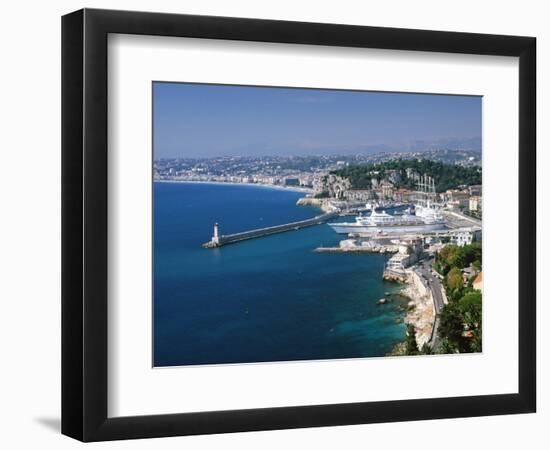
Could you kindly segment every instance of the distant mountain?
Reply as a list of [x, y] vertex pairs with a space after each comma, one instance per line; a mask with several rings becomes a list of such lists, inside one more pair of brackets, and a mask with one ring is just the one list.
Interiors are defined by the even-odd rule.
[[467, 150], [480, 151], [482, 146], [481, 137], [474, 137], [472, 138], [447, 138], [429, 141], [423, 140], [419, 140], [415, 141], [410, 144], [409, 151], [420, 151], [444, 149], [453, 150]]
[[287, 154], [298, 155], [348, 155], [352, 154], [365, 155], [371, 155], [383, 153], [412, 152], [419, 152], [439, 150], [453, 150], [480, 151], [482, 146], [481, 137], [472, 137], [470, 138], [445, 138], [434, 140], [417, 140], [406, 143], [398, 144], [370, 144], [362, 146], [354, 146], [348, 145], [339, 147], [333, 146], [329, 146], [321, 148], [312, 147], [307, 149], [297, 149], [293, 151], [288, 151]]

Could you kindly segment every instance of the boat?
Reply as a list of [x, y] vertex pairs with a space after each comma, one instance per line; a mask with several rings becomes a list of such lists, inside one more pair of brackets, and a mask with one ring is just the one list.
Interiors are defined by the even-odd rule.
[[428, 232], [445, 229], [445, 221], [440, 211], [441, 208], [430, 200], [430, 195], [435, 197], [435, 185], [432, 179], [427, 177], [422, 179], [421, 195], [416, 204], [410, 207], [402, 214], [390, 215], [385, 210], [379, 211], [374, 207], [370, 215], [360, 215], [355, 218], [355, 222], [337, 222], [327, 224], [339, 234], [361, 233], [378, 234], [409, 234]]
[[407, 213], [400, 215], [391, 215], [383, 211], [381, 212], [373, 211], [370, 216], [366, 216], [360, 215], [355, 218], [355, 222], [351, 222], [329, 223], [328, 225], [340, 234], [359, 233], [390, 234], [417, 233], [435, 231], [445, 228], [445, 222], [442, 216], [437, 213], [431, 213], [424, 211], [425, 215], [418, 215], [418, 207], [415, 215]]

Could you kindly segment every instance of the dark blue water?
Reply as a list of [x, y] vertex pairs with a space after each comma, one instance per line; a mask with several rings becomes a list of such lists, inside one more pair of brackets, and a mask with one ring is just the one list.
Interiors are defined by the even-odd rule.
[[381, 280], [385, 257], [381, 255], [318, 253], [312, 251], [315, 247], [337, 245], [341, 238], [326, 224], [242, 242], [217, 249], [202, 249], [201, 244], [211, 239], [213, 223], [219, 222], [221, 234], [225, 234], [307, 218], [319, 214], [319, 209], [295, 206], [300, 193], [251, 186], [180, 183], [154, 183], [154, 365], [160, 366], [349, 358], [386, 355], [397, 342], [404, 340], [405, 330], [403, 323], [396, 323], [403, 315], [399, 300], [380, 306], [375, 302], [387, 292], [395, 292], [399, 287]]

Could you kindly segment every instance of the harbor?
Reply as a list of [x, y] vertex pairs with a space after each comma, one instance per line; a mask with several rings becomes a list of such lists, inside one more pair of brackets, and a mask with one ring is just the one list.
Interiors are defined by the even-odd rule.
[[[443, 248], [449, 244], [460, 248], [482, 240], [482, 228], [480, 219], [463, 213], [461, 209], [453, 208], [454, 204], [443, 204], [438, 202], [433, 178], [421, 176], [413, 203], [406, 206], [405, 212], [388, 213], [392, 208], [391, 203], [382, 208], [375, 208], [369, 204], [365, 205], [371, 214], [358, 213], [354, 221], [333, 223], [328, 223], [336, 233], [347, 235], [337, 246], [327, 247], [322, 245], [313, 250], [317, 253], [370, 253], [389, 254], [384, 266], [383, 279], [405, 285], [399, 293], [409, 299], [406, 316], [404, 322], [414, 333], [414, 340], [417, 351], [440, 352], [442, 348], [442, 343], [439, 333], [440, 315], [448, 301], [442, 275], [438, 274], [433, 267], [434, 259]], [[396, 355], [409, 354], [405, 342], [396, 346], [391, 354]], [[477, 277], [476, 273], [470, 275], [467, 268], [463, 270], [464, 283]], [[377, 304], [385, 304], [389, 300], [385, 297], [379, 300]]]
[[[447, 302], [447, 297], [439, 276], [432, 268], [434, 257], [448, 244], [460, 247], [482, 241], [481, 219], [465, 214], [452, 197], [435, 193], [435, 179], [428, 176], [418, 176], [417, 189], [404, 202], [402, 196], [363, 203], [357, 198], [363, 198], [356, 192], [354, 197], [348, 193], [345, 198], [340, 197], [320, 198], [308, 195], [297, 200], [295, 205], [322, 209], [323, 213], [307, 219], [225, 235], [220, 233], [220, 226], [216, 222], [211, 240], [203, 244], [203, 248], [218, 248], [226, 245], [323, 224], [327, 224], [336, 235], [345, 235], [334, 245], [320, 245], [311, 249], [314, 254], [376, 254], [385, 255], [382, 278], [383, 282], [396, 282], [404, 285], [399, 291], [401, 296], [409, 300], [404, 323], [414, 330], [418, 352], [425, 348], [438, 353], [442, 347], [438, 332], [439, 316]], [[403, 343], [396, 345], [391, 354], [404, 354]], [[383, 305], [392, 300], [384, 297], [377, 301], [376, 305]], [[454, 193], [454, 198], [460, 198], [460, 194]]]

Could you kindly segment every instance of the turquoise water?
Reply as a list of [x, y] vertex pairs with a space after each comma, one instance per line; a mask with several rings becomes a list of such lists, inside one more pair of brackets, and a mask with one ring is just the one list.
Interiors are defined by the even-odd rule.
[[200, 245], [210, 239], [214, 222], [219, 222], [221, 234], [225, 234], [312, 217], [319, 213], [318, 209], [294, 205], [303, 194], [254, 186], [181, 183], [154, 183], [154, 365], [161, 366], [348, 358], [383, 356], [398, 342], [404, 340], [403, 301], [398, 299], [385, 305], [375, 305], [385, 292], [397, 292], [399, 286], [381, 280], [385, 259], [384, 255], [327, 253], [312, 252], [317, 246], [336, 246], [341, 238], [326, 224], [242, 242], [217, 249], [203, 249]]

